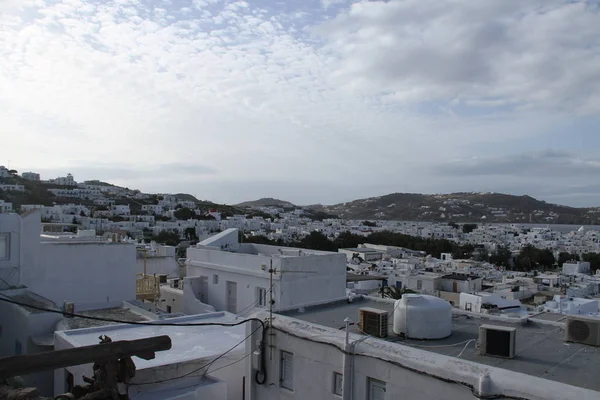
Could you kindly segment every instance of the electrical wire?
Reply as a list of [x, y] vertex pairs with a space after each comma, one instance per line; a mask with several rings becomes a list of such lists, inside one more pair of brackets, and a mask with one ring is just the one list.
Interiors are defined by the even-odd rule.
[[65, 312], [60, 310], [47, 308], [25, 303], [11, 299], [1, 293], [0, 301], [34, 309], [40, 311], [58, 314], [60, 314], [66, 317], [75, 317], [92, 320], [124, 324], [148, 326], [150, 325], [155, 326], [220, 326], [231, 327], [241, 325], [250, 321], [256, 321], [260, 323], [263, 329], [265, 329], [265, 322], [257, 318], [250, 318], [234, 323], [204, 322], [205, 323], [174, 323], [155, 321], [149, 322], [131, 321], [100, 317], [91, 316], [83, 314]]
[[[212, 373], [214, 373], [222, 369], [226, 368], [230, 366], [238, 363], [249, 357], [253, 353], [248, 353], [238, 360], [220, 367], [213, 370]], [[207, 372], [205, 373], [208, 373], [208, 369]]]
[[[251, 304], [243, 308], [235, 314], [239, 316], [244, 316], [251, 312], [254, 308], [256, 306], [264, 299], [258, 299], [258, 300]], [[267, 300], [266, 297], [267, 294], [270, 294], [275, 284], [276, 283], [273, 283], [268, 291], [265, 291], [265, 305]]]
[[468, 341], [465, 345], [461, 352], [457, 355], [457, 358], [460, 358], [471, 342], [476, 342], [476, 339], [471, 339], [473, 340]]
[[242, 344], [261, 328], [260, 326], [254, 330], [231, 348], [215, 358], [208, 363], [183, 375], [165, 379], [155, 381], [140, 383], [132, 383], [131, 386], [142, 386], [146, 385], [162, 383], [180, 379], [190, 376], [203, 369], [208, 368], [204, 373], [205, 376], [210, 366]]
[[[149, 322], [129, 321], [100, 317], [96, 317], [75, 313], [68, 313], [63, 311], [37, 306], [14, 300], [3, 294], [0, 294], [0, 301], [34, 309], [40, 311], [58, 314], [68, 317], [77, 317], [85, 319], [122, 324], [148, 326], [216, 326], [231, 327], [241, 325], [251, 321], [256, 321], [261, 325], [243, 340], [245, 340], [261, 328], [262, 328], [261, 346], [263, 347], [261, 353], [261, 369], [256, 371], [255, 380], [257, 384], [263, 384], [267, 381], [265, 350], [267, 329], [264, 321], [258, 318], [249, 318], [233, 323], [203, 322], [205, 323], [178, 323], [158, 322], [154, 321], [150, 323]], [[213, 362], [222, 357], [234, 349], [233, 348], [216, 358]], [[258, 378], [262, 375], [262, 379]]]
[[[240, 362], [249, 357], [252, 353], [248, 353], [241, 358], [229, 364], [227, 364], [216, 369], [212, 371], [213, 373], [225, 368], [226, 368]], [[168, 388], [170, 389], [160, 390], [152, 390], [152, 393], [162, 393], [171, 391], [174, 389]], [[198, 383], [197, 382], [192, 384], [179, 389], [179, 390], [188, 389], [198, 385]], [[140, 389], [135, 392], [140, 393]]]
[[402, 343], [411, 346], [427, 348], [437, 348], [452, 347], [464, 344], [466, 343], [467, 344], [471, 342], [477, 340], [475, 339], [472, 339], [461, 342], [452, 344], [444, 345], [421, 345], [410, 343], [404, 342]]

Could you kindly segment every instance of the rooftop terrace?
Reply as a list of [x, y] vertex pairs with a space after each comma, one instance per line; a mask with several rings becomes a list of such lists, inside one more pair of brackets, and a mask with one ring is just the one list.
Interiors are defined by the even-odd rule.
[[[451, 336], [445, 339], [424, 341], [405, 339], [393, 333], [392, 328], [394, 303], [363, 299], [351, 303], [343, 302], [331, 303], [327, 305], [282, 313], [287, 316], [338, 329], [343, 329], [345, 325], [344, 320], [347, 316], [354, 321], [358, 321], [359, 308], [370, 307], [390, 312], [389, 327], [389, 336], [384, 340], [452, 357], [458, 357], [462, 359], [593, 390], [600, 391], [600, 381], [596, 373], [600, 368], [600, 348], [574, 343], [564, 342], [564, 329], [561, 316], [543, 314], [529, 318], [527, 323], [521, 324], [519, 319], [497, 318], [493, 320], [459, 313], [453, 315]], [[479, 327], [483, 324], [509, 326], [517, 329], [516, 340], [516, 356], [512, 359], [499, 358], [479, 355], [475, 348]], [[354, 325], [350, 326], [351, 333], [359, 333], [358, 327]]]

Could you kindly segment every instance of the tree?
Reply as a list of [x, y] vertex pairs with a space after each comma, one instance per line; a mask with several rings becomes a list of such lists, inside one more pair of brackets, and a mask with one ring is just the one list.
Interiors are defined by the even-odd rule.
[[416, 292], [410, 289], [406, 288], [400, 288], [392, 286], [387, 286], [383, 288], [383, 297], [397, 300], [402, 298], [403, 294], [413, 293], [417, 293]]
[[448, 224], [448, 226], [450, 226], [455, 229], [458, 229], [459, 227], [459, 225], [451, 221]]
[[600, 269], [600, 253], [586, 253], [582, 255], [582, 261], [586, 261], [590, 263], [591, 274], [595, 274], [598, 269]]
[[353, 234], [348, 231], [340, 233], [334, 241], [335, 246], [338, 248], [356, 248], [360, 244], [365, 243], [365, 237], [360, 235]]
[[266, 236], [262, 235], [250, 235], [252, 236], [244, 237], [242, 242], [249, 243], [261, 244], [270, 245], [276, 245], [276, 242], [273, 241], [267, 238]]
[[467, 223], [469, 224], [464, 224], [462, 225], [462, 229], [463, 233], [470, 233], [474, 230], [477, 229], [478, 225], [477, 224], [473, 224]]
[[522, 271], [529, 271], [540, 268], [545, 269], [550, 269], [554, 266], [555, 260], [553, 253], [547, 249], [539, 249], [529, 245], [523, 247], [517, 257], [516, 265], [516, 269]]
[[333, 242], [328, 239], [325, 235], [317, 231], [313, 231], [308, 235], [301, 239], [299, 242], [295, 243], [297, 247], [309, 249], [319, 250], [326, 251], [337, 251], [337, 248]]
[[566, 252], [560, 252], [558, 258], [558, 265], [561, 266], [565, 263], [571, 261], [579, 261], [580, 259], [579, 255]]
[[180, 242], [181, 241], [178, 233], [163, 230], [158, 233], [158, 235], [153, 236], [152, 239], [153, 240], [158, 243], [162, 243], [171, 246], [177, 246]]
[[181, 220], [188, 220], [194, 218], [195, 214], [192, 210], [186, 207], [181, 207], [183, 208], [176, 209], [173, 214], [176, 219]]
[[18, 173], [18, 171], [14, 169], [10, 169], [9, 171], [8, 169], [8, 173], [12, 175], [17, 175]]
[[194, 227], [189, 227], [184, 230], [184, 235], [187, 240], [196, 241], [198, 240], [198, 235], [197, 237], [196, 231]]
[[453, 259], [467, 259], [471, 258], [474, 251], [474, 246], [470, 244], [466, 244], [462, 246], [457, 246], [457, 247], [453, 249], [452, 254]]
[[507, 268], [510, 266], [509, 262], [512, 252], [506, 247], [502, 246], [498, 246], [496, 250], [492, 252], [489, 258], [489, 262], [494, 265]]
[[363, 221], [360, 223], [364, 226], [371, 227], [376, 227], [378, 223], [366, 220], [364, 221]]

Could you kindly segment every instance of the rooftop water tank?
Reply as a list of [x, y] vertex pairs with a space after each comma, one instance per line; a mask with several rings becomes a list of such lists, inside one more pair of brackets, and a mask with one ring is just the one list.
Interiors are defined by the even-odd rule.
[[401, 299], [396, 301], [394, 309], [393, 329], [394, 333], [399, 335], [404, 334], [407, 338], [418, 339], [441, 339], [450, 336], [452, 328], [452, 318], [451, 305], [446, 301], [437, 297], [433, 296], [417, 294], [404, 294]]

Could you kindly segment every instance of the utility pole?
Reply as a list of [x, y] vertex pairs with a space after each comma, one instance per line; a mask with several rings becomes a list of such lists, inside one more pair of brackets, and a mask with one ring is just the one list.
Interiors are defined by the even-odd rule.
[[273, 261], [271, 257], [270, 261], [269, 274], [269, 329], [268, 337], [269, 335], [269, 340], [268, 347], [269, 345], [270, 360], [272, 360], [273, 354], [273, 347], [274, 349], [272, 338], [275, 334], [274, 335], [272, 327], [273, 317], [273, 306], [274, 302], [273, 297], [273, 275], [279, 272], [282, 276], [285, 273], [316, 273], [316, 271], [294, 271], [278, 270], [273, 268]]

